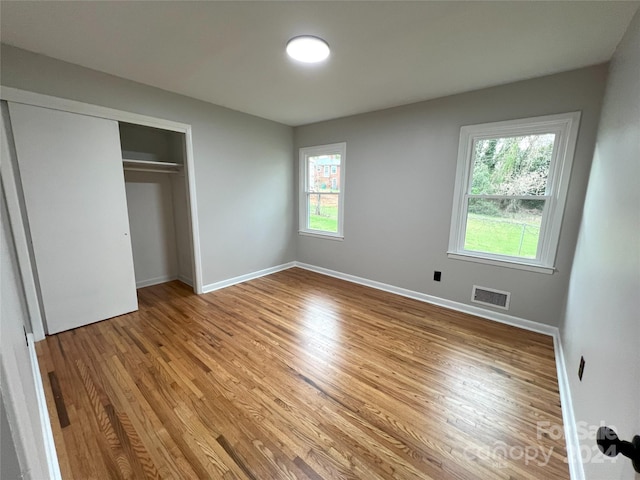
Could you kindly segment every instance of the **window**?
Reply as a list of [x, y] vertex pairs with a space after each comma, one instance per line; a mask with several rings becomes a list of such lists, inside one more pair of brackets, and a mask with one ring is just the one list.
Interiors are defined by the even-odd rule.
[[580, 113], [571, 113], [518, 120], [461, 127], [461, 131], [449, 248], [449, 257], [549, 273], [553, 273], [554, 264], [577, 135]]
[[[344, 175], [346, 143], [300, 148], [300, 207], [299, 232], [302, 234], [317, 235], [343, 239], [343, 213]], [[332, 178], [328, 182], [329, 172], [335, 168], [336, 177]]]
[[331, 174], [334, 175], [337, 173], [337, 166], [335, 165], [331, 165]]

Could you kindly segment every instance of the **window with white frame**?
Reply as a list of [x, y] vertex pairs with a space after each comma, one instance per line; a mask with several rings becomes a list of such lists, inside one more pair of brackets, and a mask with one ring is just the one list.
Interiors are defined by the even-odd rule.
[[[346, 143], [337, 143], [328, 145], [300, 148], [300, 202], [299, 233], [306, 234], [343, 238], [344, 175]], [[333, 172], [331, 178], [327, 178], [329, 172]]]
[[580, 112], [461, 127], [449, 249], [449, 257], [549, 273], [553, 270], [577, 136]]

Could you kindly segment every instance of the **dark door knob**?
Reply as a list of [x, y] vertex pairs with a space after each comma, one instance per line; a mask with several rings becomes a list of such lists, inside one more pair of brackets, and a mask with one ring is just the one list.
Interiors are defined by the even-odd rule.
[[597, 444], [602, 453], [610, 457], [615, 457], [620, 453], [624, 456], [631, 459], [635, 471], [640, 473], [640, 436], [636, 435], [631, 442], [622, 440], [621, 441], [615, 431], [608, 427], [604, 426], [598, 429], [597, 434]]

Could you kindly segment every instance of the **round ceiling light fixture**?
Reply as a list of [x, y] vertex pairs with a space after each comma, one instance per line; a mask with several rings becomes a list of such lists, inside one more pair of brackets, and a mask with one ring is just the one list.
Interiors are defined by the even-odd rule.
[[301, 62], [308, 63], [316, 63], [324, 61], [330, 55], [330, 50], [328, 44], [322, 39], [318, 37], [306, 35], [295, 37], [289, 40], [286, 47], [287, 54], [292, 58]]

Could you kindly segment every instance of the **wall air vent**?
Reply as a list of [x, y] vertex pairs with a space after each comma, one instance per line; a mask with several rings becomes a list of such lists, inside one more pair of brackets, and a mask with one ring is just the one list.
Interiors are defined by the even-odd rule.
[[509, 309], [510, 295], [512, 293], [475, 285], [474, 284], [472, 292], [472, 302], [508, 310]]

